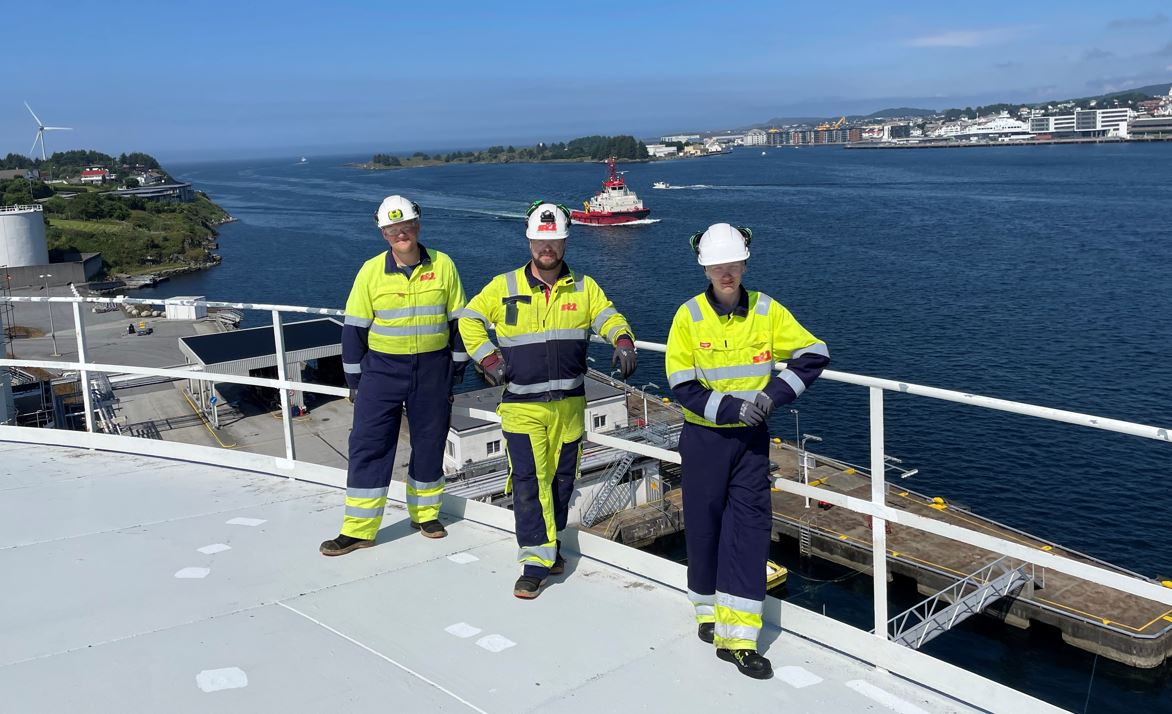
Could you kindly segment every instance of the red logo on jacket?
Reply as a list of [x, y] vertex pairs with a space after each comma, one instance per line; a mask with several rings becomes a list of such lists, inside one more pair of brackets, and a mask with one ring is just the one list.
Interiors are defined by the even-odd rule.
[[755, 364], [767, 362], [771, 361], [771, 353], [769, 350], [765, 350], [752, 358], [752, 362]]
[[563, 303], [561, 306], [561, 311], [577, 311], [578, 307], [576, 303]]
[[420, 276], [419, 280], [422, 281], [435, 280], [435, 272], [429, 272]]
[[707, 349], [711, 348], [711, 343], [709, 342], [705, 342], [701, 341], [698, 346], [703, 349]]

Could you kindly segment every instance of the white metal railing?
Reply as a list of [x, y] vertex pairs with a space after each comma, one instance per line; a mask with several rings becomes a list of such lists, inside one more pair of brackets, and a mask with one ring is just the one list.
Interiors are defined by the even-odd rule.
[[0, 213], [28, 211], [43, 211], [43, 207], [39, 204], [34, 204], [30, 205], [14, 205], [0, 206]]
[[[285, 466], [292, 466], [296, 453], [289, 404], [289, 390], [346, 397], [348, 389], [291, 381], [284, 372], [283, 313], [343, 316], [342, 310], [294, 306], [175, 299], [0, 297], [1, 302], [72, 302], [78, 349], [78, 361], [0, 359], [0, 366], [80, 371], [88, 431], [95, 430], [88, 376], [92, 372], [110, 372], [240, 384], [273, 388], [280, 390], [285, 448]], [[943, 400], [1172, 443], [1168, 429], [898, 381], [826, 370], [821, 378], [866, 387], [869, 393], [871, 484], [871, 500], [852, 497], [780, 478], [774, 485], [782, 491], [823, 501], [872, 517], [874, 636], [888, 639], [886, 522], [891, 522], [987, 550], [1172, 607], [1172, 590], [1155, 582], [1075, 560], [1000, 538], [889, 507], [885, 502], [884, 391], [889, 391]], [[270, 311], [277, 348], [278, 380], [212, 373], [195, 369], [174, 369], [88, 363], [81, 306], [84, 302], [139, 304], [167, 304]], [[590, 431], [585, 435], [589, 441], [673, 463], [681, 463], [678, 452]], [[499, 423], [494, 411], [457, 408], [454, 413]], [[664, 353], [664, 344], [636, 340], [638, 349]], [[776, 369], [785, 368], [785, 362], [776, 362]]]

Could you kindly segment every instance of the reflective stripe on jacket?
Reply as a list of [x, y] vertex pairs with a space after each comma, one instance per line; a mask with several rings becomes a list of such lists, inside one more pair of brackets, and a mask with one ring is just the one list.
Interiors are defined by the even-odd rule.
[[[735, 399], [754, 400], [759, 392], [765, 391], [777, 406], [792, 401], [814, 381], [829, 362], [828, 348], [798, 323], [788, 310], [764, 293], [749, 291], [742, 296], [742, 308], [725, 315], [718, 314], [713, 307], [707, 292], [694, 297], [677, 310], [668, 337], [665, 360], [668, 383], [684, 410], [686, 421], [707, 426], [742, 426], [738, 419], [739, 403]], [[773, 362], [787, 361], [788, 367], [774, 376]]]
[[393, 355], [417, 354], [455, 348], [455, 352], [464, 352], [458, 345], [453, 345], [454, 332], [449, 325], [464, 307], [466, 298], [456, 267], [447, 254], [420, 246], [422, 262], [413, 269], [410, 279], [394, 267], [393, 256], [385, 252], [367, 261], [358, 272], [346, 304], [343, 338], [343, 366], [349, 385], [355, 389], [361, 373], [361, 360], [368, 350]]
[[519, 269], [497, 276], [477, 295], [470, 300], [459, 321], [459, 328], [465, 349], [474, 361], [481, 362], [499, 348], [489, 339], [488, 328], [495, 328], [500, 352], [505, 361], [507, 385], [501, 401], [553, 401], [569, 396], [583, 396], [589, 338], [592, 330], [613, 344], [622, 334], [634, 339], [630, 326], [592, 278], [571, 271], [563, 265], [563, 272], [547, 295], [545, 285], [531, 274], [527, 264]]

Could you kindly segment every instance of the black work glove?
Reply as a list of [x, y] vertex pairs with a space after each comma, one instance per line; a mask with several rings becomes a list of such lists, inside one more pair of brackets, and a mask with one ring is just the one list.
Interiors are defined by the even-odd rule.
[[752, 402], [745, 400], [740, 400], [741, 402], [738, 413], [738, 417], [740, 421], [748, 426], [753, 427], [757, 426], [763, 423], [766, 417], [766, 412], [759, 407], [756, 402]]
[[453, 387], [463, 382], [464, 380], [465, 373], [468, 363], [467, 361], [463, 361], [454, 363], [452, 372], [451, 385]]
[[628, 337], [624, 336], [616, 340], [614, 352], [612, 358], [612, 367], [617, 367], [623, 380], [627, 379], [635, 370], [637, 366], [637, 353], [633, 341]]
[[498, 386], [505, 383], [506, 364], [504, 359], [499, 354], [494, 352], [484, 359], [481, 364], [486, 381], [492, 386]]
[[771, 397], [763, 391], [757, 394], [754, 402], [758, 408], [762, 410], [765, 418], [768, 418], [774, 409], [775, 405]]
[[348, 395], [347, 399], [349, 403], [354, 404], [356, 400], [358, 391], [356, 388], [351, 388]]

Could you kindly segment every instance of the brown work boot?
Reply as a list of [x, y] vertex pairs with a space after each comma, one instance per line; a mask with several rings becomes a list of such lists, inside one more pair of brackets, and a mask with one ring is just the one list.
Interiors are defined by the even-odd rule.
[[434, 539], [442, 538], [447, 536], [447, 531], [438, 519], [435, 519], [421, 523], [411, 522], [412, 528], [420, 531], [423, 536]]
[[522, 575], [516, 582], [514, 588], [514, 596], [521, 599], [533, 599], [538, 596], [540, 588], [543, 583], [543, 579], [533, 576]]
[[320, 544], [319, 551], [326, 556], [338, 556], [346, 554], [358, 549], [371, 547], [375, 545], [373, 538], [369, 540], [356, 538], [345, 535], [339, 535], [334, 539], [325, 541]]
[[549, 571], [549, 575], [559, 575], [564, 573], [566, 563], [560, 552], [561, 546], [561, 540], [556, 540], [556, 553], [555, 560]]
[[742, 649], [733, 650], [718, 648], [716, 653], [719, 659], [734, 663], [742, 674], [757, 679], [768, 679], [774, 676], [770, 661], [753, 650]]

